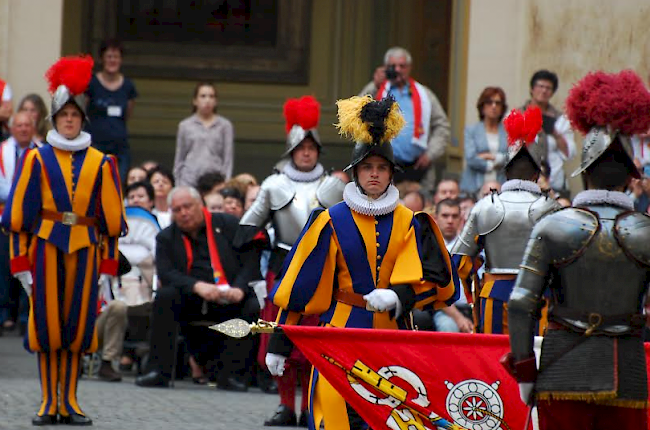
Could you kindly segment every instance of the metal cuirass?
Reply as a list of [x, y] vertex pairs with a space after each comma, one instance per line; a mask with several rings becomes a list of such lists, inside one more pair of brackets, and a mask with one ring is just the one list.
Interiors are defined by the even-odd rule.
[[[554, 291], [554, 306], [581, 312], [608, 315], [633, 314], [641, 311], [641, 298], [646, 289], [650, 257], [647, 245], [650, 241], [650, 218], [642, 214], [626, 212], [623, 208], [611, 206], [592, 206], [586, 211], [579, 209], [568, 209], [557, 214], [565, 216], [553, 217], [557, 221], [548, 227], [554, 231], [546, 236], [550, 239], [547, 245], [551, 259], [556, 267], [552, 287]], [[591, 221], [583, 215], [581, 220], [572, 214], [579, 211], [591, 215]], [[585, 322], [567, 319], [572, 324], [581, 327]], [[611, 327], [608, 331], [616, 332], [616, 327]], [[567, 244], [571, 244], [573, 249], [568, 249]]]
[[552, 199], [532, 192], [520, 190], [513, 190], [485, 197], [480, 201], [481, 206], [476, 218], [477, 227], [479, 235], [483, 237], [486, 260], [485, 262], [486, 272], [494, 274], [518, 274], [519, 268], [527, 242], [534, 225], [542, 216], [558, 208], [558, 204]]
[[291, 180], [286, 174], [279, 173], [269, 177], [264, 181], [258, 198], [249, 211], [242, 218], [239, 224], [262, 226], [271, 218], [276, 233], [276, 245], [288, 251], [298, 238], [311, 213], [315, 208], [331, 206], [341, 201], [344, 185], [338, 178], [326, 175], [310, 182], [303, 182]]

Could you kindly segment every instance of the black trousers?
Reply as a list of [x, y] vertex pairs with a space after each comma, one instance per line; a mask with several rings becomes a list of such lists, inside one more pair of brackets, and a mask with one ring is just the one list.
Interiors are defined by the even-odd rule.
[[[177, 288], [158, 288], [152, 309], [149, 369], [157, 371], [167, 377], [171, 376], [174, 359], [175, 332], [178, 324], [185, 339], [188, 349], [202, 364], [212, 360], [218, 360], [220, 370], [219, 377], [224, 378], [240, 375], [248, 371], [253, 362], [252, 351], [253, 342], [251, 336], [241, 339], [230, 338], [206, 327], [192, 325], [191, 322], [204, 321], [222, 322], [234, 318], [240, 318], [250, 322], [256, 320], [259, 314], [259, 304], [256, 297], [245, 298], [240, 304], [220, 305], [209, 302], [205, 308], [202, 299], [196, 294], [188, 295], [182, 294]], [[208, 310], [204, 315], [203, 310]]]

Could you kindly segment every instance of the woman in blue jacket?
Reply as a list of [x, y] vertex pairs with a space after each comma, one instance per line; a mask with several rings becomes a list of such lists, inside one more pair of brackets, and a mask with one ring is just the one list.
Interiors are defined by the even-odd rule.
[[505, 179], [502, 167], [506, 160], [507, 150], [507, 137], [503, 126], [501, 122], [507, 109], [505, 92], [499, 87], [486, 87], [482, 92], [477, 103], [480, 122], [466, 127], [464, 133], [464, 151], [466, 164], [461, 183], [461, 189], [467, 192], [474, 193], [478, 192], [484, 182], [494, 180], [504, 183]]

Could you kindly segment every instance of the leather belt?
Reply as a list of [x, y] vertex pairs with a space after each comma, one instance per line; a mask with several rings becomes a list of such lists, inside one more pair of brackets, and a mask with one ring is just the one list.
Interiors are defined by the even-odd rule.
[[47, 210], [41, 210], [41, 215], [42, 219], [47, 220], [58, 222], [68, 226], [82, 225], [85, 226], [92, 227], [96, 226], [97, 219], [93, 217], [88, 217], [79, 215], [73, 212], [59, 212]]
[[362, 295], [357, 293], [342, 290], [338, 289], [334, 296], [335, 300], [348, 305], [365, 309], [367, 309], [367, 302]]
[[[571, 330], [580, 332], [584, 332], [585, 336], [590, 336], [594, 331], [599, 332], [603, 331], [612, 326], [625, 326], [634, 331], [641, 329], [645, 326], [646, 319], [644, 315], [635, 313], [630, 314], [604, 315], [597, 313], [590, 313], [564, 308], [553, 308], [549, 314], [549, 323], [548, 328], [552, 330]], [[578, 321], [586, 325], [586, 329], [577, 326], [566, 320], [571, 320]]]

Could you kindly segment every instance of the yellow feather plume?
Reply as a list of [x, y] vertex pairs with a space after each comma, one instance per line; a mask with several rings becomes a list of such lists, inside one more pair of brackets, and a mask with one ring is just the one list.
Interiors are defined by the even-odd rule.
[[368, 144], [372, 143], [372, 138], [366, 126], [361, 119], [361, 109], [367, 104], [373, 101], [372, 97], [368, 95], [362, 97], [358, 96], [354, 96], [348, 99], [338, 100], [336, 103], [338, 110], [338, 116], [339, 122], [335, 125], [339, 130], [339, 132], [342, 136], [351, 138], [353, 141], [366, 143]]
[[351, 138], [356, 143], [374, 144], [388, 142], [397, 136], [405, 124], [403, 117], [400, 112], [397, 103], [393, 102], [384, 121], [384, 126], [385, 130], [377, 141], [370, 132], [371, 122], [365, 122], [362, 118], [362, 111], [367, 104], [372, 103], [380, 103], [374, 99], [369, 95], [364, 96], [354, 96], [350, 98], [337, 101], [338, 115], [339, 122], [335, 125], [338, 129], [340, 135]]
[[385, 141], [392, 141], [400, 132], [406, 123], [400, 111], [399, 105], [395, 102], [392, 106], [389, 113], [385, 123], [386, 127], [385, 137]]

